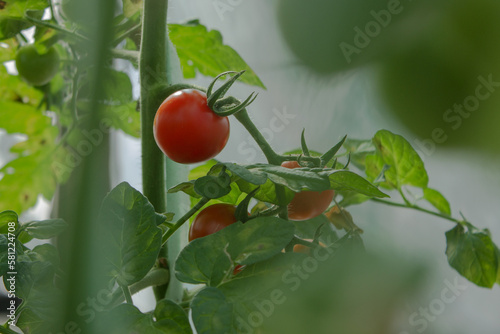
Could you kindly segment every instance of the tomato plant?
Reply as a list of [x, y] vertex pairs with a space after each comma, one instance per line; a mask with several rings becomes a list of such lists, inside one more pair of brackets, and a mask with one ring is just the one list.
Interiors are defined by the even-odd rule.
[[171, 159], [180, 163], [195, 163], [205, 161], [219, 154], [225, 146], [228, 140], [230, 131], [229, 120], [225, 117], [218, 116], [208, 107], [206, 94], [198, 90], [186, 89], [177, 92], [168, 97], [159, 107], [154, 120], [154, 134], [157, 144], [166, 155]]
[[210, 206], [202, 210], [196, 217], [190, 227], [189, 232], [189, 241], [212, 234], [236, 222], [237, 221], [235, 214], [236, 207], [232, 205], [223, 203], [219, 203]]
[[[359, 205], [371, 213], [378, 206], [391, 219], [391, 207], [406, 209], [450, 224], [440, 259], [472, 284], [489, 289], [500, 283], [500, 253], [491, 230], [476, 227], [464, 214], [456, 215], [444, 193], [434, 189], [422, 157], [409, 140], [389, 130], [380, 130], [366, 139], [354, 139], [333, 127], [321, 141], [324, 150], [309, 150], [303, 130], [300, 145], [281, 155], [275, 147], [273, 132], [282, 132], [290, 144], [294, 126], [286, 127], [290, 114], [274, 111], [267, 128], [253, 122], [258, 91], [242, 99], [233, 96], [234, 86], [264, 90], [268, 88], [233, 48], [225, 44], [221, 34], [195, 20], [184, 23], [167, 22], [168, 0], [122, 0], [118, 7], [115, 1], [32, 0], [28, 1], [0, 1], [0, 80], [0, 126], [12, 145], [8, 156], [0, 156], [0, 271], [7, 293], [7, 322], [0, 327], [0, 334], [95, 333], [173, 333], [177, 334], [262, 333], [389, 333], [401, 324], [402, 302], [421, 292], [419, 286], [430, 275], [419, 254], [399, 257], [400, 248], [386, 250], [385, 244], [398, 244], [383, 225], [386, 221], [364, 221]], [[461, 0], [453, 11], [439, 9], [432, 28], [441, 28], [437, 39], [414, 39], [421, 31], [400, 37], [417, 13], [396, 2], [358, 0], [351, 6], [324, 0], [314, 0], [314, 6], [298, 1], [279, 1], [277, 20], [289, 45], [306, 66], [328, 76], [347, 68], [355, 72], [375, 56], [382, 64], [384, 97], [394, 107], [421, 94], [410, 109], [423, 105], [444, 109], [438, 95], [458, 96], [460, 90], [429, 83], [422, 89], [426, 73], [415, 66], [415, 59], [431, 65], [450, 82], [457, 67], [475, 79], [477, 74], [462, 62], [473, 54], [482, 54], [493, 71], [498, 47], [487, 53], [484, 46], [494, 40], [496, 5], [488, 0]], [[116, 147], [109, 132], [119, 131], [141, 140], [140, 165], [127, 155], [125, 163], [140, 166], [139, 190], [116, 175]], [[245, 153], [232, 154], [227, 162], [218, 155], [229, 140], [231, 117], [263, 153], [262, 160], [242, 163]], [[43, 198], [53, 206], [50, 219], [34, 219], [25, 214]], [[492, 95], [499, 84], [490, 77], [483, 77], [479, 96]], [[461, 290], [463, 282], [445, 280], [440, 298]], [[485, 4], [481, 25], [467, 15], [478, 2]], [[138, 292], [151, 288], [155, 299], [139, 309]], [[412, 321], [422, 324], [421, 313], [412, 312], [400, 332], [413, 332]], [[466, 44], [444, 38], [443, 30], [465, 38]], [[342, 132], [361, 132], [353, 121]], [[400, 84], [407, 74], [419, 78], [406, 85]], [[425, 58], [413, 51], [429, 45]], [[203, 88], [192, 83], [212, 78]], [[319, 50], [316, 36], [327, 36]], [[321, 24], [311, 26], [310, 17], [320, 18]], [[439, 299], [433, 299], [429, 310], [441, 305]], [[299, 22], [309, 8], [314, 14]], [[353, 61], [344, 63], [345, 51]], [[140, 85], [130, 79], [138, 74]], [[424, 9], [434, 4], [423, 0]], [[15, 60], [18, 72], [8, 63]], [[271, 95], [278, 87], [269, 86]]]
[[33, 85], [40, 86], [46, 84], [55, 76], [58, 71], [60, 62], [58, 53], [54, 47], [50, 47], [44, 52], [40, 53], [35, 45], [27, 45], [22, 47], [17, 51], [16, 58], [16, 66], [20, 76], [29, 83]]

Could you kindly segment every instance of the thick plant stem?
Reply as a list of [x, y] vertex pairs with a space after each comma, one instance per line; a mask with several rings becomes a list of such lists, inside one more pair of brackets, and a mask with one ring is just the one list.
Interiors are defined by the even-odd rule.
[[[178, 165], [167, 159], [157, 146], [153, 134], [153, 124], [156, 111], [166, 97], [180, 89], [192, 87], [188, 85], [172, 85], [178, 64], [174, 63], [171, 56], [171, 46], [168, 39], [167, 24], [168, 0], [144, 0], [142, 39], [140, 55], [141, 101], [143, 184], [144, 195], [150, 200], [158, 213], [168, 211], [179, 214], [182, 207], [182, 198], [178, 196], [169, 196], [167, 204], [166, 190], [167, 186], [181, 182], [187, 175], [187, 167]], [[182, 286], [171, 269], [169, 285], [156, 286], [154, 290], [156, 299], [160, 300], [166, 297], [175, 300], [182, 297]], [[181, 237], [178, 233], [168, 245], [164, 245], [160, 254], [161, 260], [157, 262], [159, 266], [166, 259], [170, 267], [173, 265], [175, 258], [180, 251], [181, 243]]]
[[[102, 271], [105, 261], [98, 245], [105, 242], [101, 227], [97, 218], [103, 197], [108, 192], [107, 175], [107, 164], [102, 162], [109, 159], [107, 148], [101, 145], [92, 146], [92, 152], [82, 159], [81, 171], [73, 189], [72, 200], [76, 204], [71, 225], [71, 242], [69, 246], [68, 277], [66, 281], [71, 283], [65, 286], [64, 301], [61, 311], [63, 327], [68, 323], [77, 324], [81, 334], [102, 332], [98, 322], [85, 322], [78, 310], [82, 302], [92, 297], [106, 285], [107, 280]], [[88, 52], [88, 56], [78, 65], [82, 68], [88, 67], [90, 94], [90, 101], [88, 107], [88, 120], [83, 124], [79, 124], [79, 130], [93, 133], [100, 128], [102, 112], [99, 102], [104, 99], [104, 85], [102, 77], [103, 69], [109, 56], [108, 52], [113, 35], [112, 21], [115, 10], [115, 1], [108, 1], [89, 0], [85, 3], [89, 8], [89, 12], [97, 17], [97, 22], [86, 27], [91, 43], [82, 41], [80, 46]], [[55, 328], [55, 332], [60, 332], [63, 328]]]
[[142, 40], [140, 55], [141, 112], [142, 154], [142, 169], [143, 193], [153, 205], [157, 212], [165, 212], [166, 204], [165, 188], [166, 184], [165, 167], [165, 159], [163, 154], [156, 144], [153, 133], [153, 123], [156, 111], [164, 98], [156, 93], [154, 88], [160, 85], [168, 85], [167, 78], [166, 48], [167, 38], [167, 18], [168, 0], [144, 0], [144, 10]]

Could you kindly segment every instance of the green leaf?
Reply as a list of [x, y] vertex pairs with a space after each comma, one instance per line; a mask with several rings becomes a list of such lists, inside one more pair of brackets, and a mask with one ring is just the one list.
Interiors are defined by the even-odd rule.
[[242, 76], [240, 80], [245, 83], [266, 89], [264, 85], [258, 77], [253, 71], [238, 54], [235, 50], [228, 46], [223, 44], [222, 36], [219, 31], [213, 30], [208, 31], [206, 27], [196, 22], [191, 22], [185, 25], [177, 24], [169, 24], [169, 33], [170, 39], [175, 47], [179, 56], [184, 77], [187, 78], [195, 78], [197, 70], [201, 74], [206, 76], [215, 77], [221, 73], [228, 71], [237, 71], [246, 70], [246, 73]]
[[323, 171], [323, 169], [299, 168], [291, 169], [279, 166], [260, 164], [257, 164], [246, 167], [254, 173], [260, 173], [264, 172], [273, 183], [285, 186], [295, 192], [299, 192], [303, 190], [323, 191], [330, 188], [330, 184], [327, 176], [321, 175], [317, 171]]
[[356, 193], [371, 197], [379, 197], [377, 198], [390, 197], [382, 192], [376, 187], [368, 181], [354, 172], [343, 170], [340, 171], [332, 171], [334, 172], [326, 171], [320, 173], [330, 173], [329, 178], [332, 189], [340, 191], [345, 191], [347, 190], [356, 192]]
[[[59, 162], [56, 155], [52, 155], [53, 147], [48, 147], [44, 150], [28, 156], [24, 156], [11, 161], [0, 169], [0, 173], [4, 173], [3, 177], [0, 181], [0, 210], [11, 209], [17, 212], [22, 212], [36, 204], [39, 194], [43, 195], [48, 201], [52, 198], [56, 188], [58, 179], [58, 170], [56, 166]], [[70, 169], [67, 165], [62, 164], [63, 167]]]
[[20, 225], [24, 232], [28, 234], [31, 238], [38, 239], [50, 239], [55, 237], [62, 233], [66, 229], [68, 225], [64, 220], [60, 219], [49, 219], [51, 220], [38, 221], [34, 221]]
[[141, 130], [140, 125], [140, 114], [137, 109], [137, 102], [129, 102], [129, 103], [118, 105], [105, 105], [102, 110], [103, 112], [103, 122], [108, 125], [116, 129], [121, 130], [125, 133], [133, 137], [138, 138], [140, 137]]
[[49, 6], [48, 0], [4, 0], [4, 4], [0, 9], [0, 40], [11, 38], [23, 30], [33, 26], [33, 24], [23, 18], [26, 11], [30, 11], [30, 16], [40, 19], [43, 14], [43, 10]]
[[10, 38], [12, 39], [5, 40], [0, 43], [0, 64], [5, 62], [7, 61], [14, 60], [16, 56], [16, 52], [18, 45], [18, 41], [14, 38]]
[[180, 280], [187, 283], [205, 283], [210, 286], [218, 286], [232, 269], [234, 264], [246, 265], [265, 260], [280, 252], [292, 240], [294, 233], [293, 225], [282, 219], [271, 217], [264, 217], [251, 220], [244, 224], [237, 222], [216, 233], [193, 241], [181, 251], [175, 265], [176, 276]]
[[372, 155], [366, 157], [366, 173], [372, 180], [376, 178], [382, 170], [384, 165], [391, 166], [385, 173], [387, 183], [386, 186], [400, 190], [402, 186], [409, 185], [422, 188], [426, 188], [428, 184], [428, 176], [423, 162], [417, 153], [405, 138], [399, 135], [396, 135], [386, 130], [379, 130], [373, 138], [373, 142], [377, 150], [376, 156]]
[[16, 288], [16, 296], [23, 300], [22, 306], [23, 310], [19, 317], [16, 325], [27, 333], [43, 334], [51, 331], [56, 328], [61, 316], [59, 311], [62, 294], [61, 291], [55, 288], [53, 283], [54, 279], [54, 266], [49, 262], [44, 262], [36, 261], [30, 262], [22, 261], [17, 263]]
[[[275, 184], [271, 181], [267, 180], [264, 184], [259, 186], [259, 190], [255, 193], [254, 198], [264, 202], [275, 204], [279, 204], [276, 194], [276, 188]], [[255, 189], [256, 185], [239, 178], [235, 180], [235, 181], [241, 191], [248, 194]], [[295, 193], [285, 187], [286, 203], [289, 203], [293, 198]]]
[[338, 194], [342, 195], [342, 200], [338, 204], [342, 207], [346, 207], [363, 203], [369, 200], [370, 200], [371, 197], [366, 196], [354, 191], [348, 191], [350, 190], [346, 191], [339, 191]]
[[141, 11], [143, 6], [143, 1], [141, 0], [123, 0], [123, 10], [125, 17], [131, 17], [135, 15], [136, 13]]
[[209, 175], [200, 178], [195, 181], [194, 185], [194, 189], [196, 193], [202, 196], [210, 199], [214, 199], [222, 197], [230, 193], [231, 191], [230, 182], [231, 184], [231, 179], [227, 173], [223, 173], [217, 176]]
[[305, 239], [314, 239], [315, 235], [319, 228], [321, 228], [321, 234], [319, 240], [325, 244], [325, 245], [329, 245], [338, 240], [338, 236], [331, 223], [326, 216], [322, 214], [314, 218], [304, 221], [291, 221], [295, 227], [295, 235], [300, 238]]
[[375, 153], [376, 149], [373, 144], [372, 140], [366, 140], [346, 139], [343, 146], [350, 155], [352, 163], [357, 167], [364, 170], [365, 168], [365, 159], [367, 155], [371, 155]]
[[174, 334], [188, 334], [192, 333], [191, 327], [189, 323], [189, 320], [184, 310], [177, 304], [172, 301], [164, 299], [157, 303], [154, 313], [154, 317], [156, 321], [155, 326], [163, 330], [163, 334], [166, 332]]
[[59, 268], [60, 264], [60, 260], [59, 253], [56, 247], [51, 244], [43, 244], [37, 246], [33, 248], [32, 253], [36, 253], [38, 255], [41, 262], [50, 262], [54, 268]]
[[449, 264], [463, 276], [476, 285], [483, 287], [492, 288], [497, 279], [498, 273], [498, 260], [497, 249], [489, 234], [484, 231], [474, 232], [466, 231], [462, 225], [458, 225], [446, 233], [447, 246], [446, 251]]
[[183, 309], [175, 303], [167, 299], [163, 299], [157, 303], [155, 310], [151, 313], [145, 314], [141, 313], [135, 306], [128, 304], [123, 304], [116, 307], [98, 319], [103, 332], [111, 334], [129, 334], [133, 333], [156, 334], [168, 333], [177, 334], [192, 334], [188, 318]]
[[33, 106], [28, 104], [6, 101], [0, 101], [0, 127], [10, 134], [17, 133], [25, 134], [29, 136], [36, 134], [42, 133], [44, 129], [51, 125], [51, 119], [43, 114]]
[[102, 246], [102, 252], [108, 267], [108, 274], [122, 284], [130, 285], [142, 279], [149, 271], [155, 262], [161, 246], [161, 229], [157, 227], [157, 216], [153, 207], [145, 197], [127, 183], [123, 182], [116, 187], [105, 197], [99, 216], [99, 220], [103, 230], [103, 234], [106, 241]]
[[263, 312], [257, 307], [255, 302], [262, 302], [269, 299], [271, 291], [279, 292], [284, 290], [283, 274], [287, 271], [291, 272], [292, 265], [306, 258], [306, 254], [288, 253], [280, 253], [270, 259], [248, 266], [244, 270], [231, 280], [221, 285], [217, 288], [210, 287], [202, 290], [195, 296], [191, 304], [193, 321], [198, 333], [249, 333], [253, 329], [244, 324], [252, 312]]
[[194, 189], [194, 187], [195, 181], [193, 180], [185, 182], [184, 182], [177, 185], [169, 189], [168, 188], [168, 193], [176, 193], [181, 191], [187, 194], [192, 197], [199, 198], [201, 198], [201, 194], [200, 196]]
[[[0, 108], [0, 117], [2, 120], [0, 122], [2, 129], [7, 122], [10, 122], [7, 117], [9, 116], [16, 119], [12, 122], [17, 123], [24, 121], [25, 124], [29, 118], [22, 119], [17, 109], [22, 107], [18, 105], [26, 104], [35, 107], [38, 105], [43, 97], [43, 93], [24, 82], [19, 76], [11, 75], [8, 73], [5, 66], [0, 66], [0, 82], [3, 82], [0, 86], [0, 101], [5, 102], [23, 102], [16, 105], [9, 105], [9, 109]], [[39, 110], [37, 115], [33, 113], [37, 110], [29, 110], [31, 117], [41, 117], [42, 114]], [[27, 133], [20, 130], [16, 130], [13, 132], [18, 132]], [[10, 53], [14, 52], [12, 49]]]
[[233, 307], [231, 303], [227, 301], [225, 295], [216, 288], [208, 287], [198, 293], [193, 299], [191, 303], [192, 313], [192, 319], [198, 334], [227, 333], [234, 333], [233, 326]]
[[14, 230], [9, 232], [13, 233], [17, 230], [19, 224], [18, 221], [18, 216], [16, 212], [9, 210], [5, 210], [7, 211], [0, 212], [0, 234], [7, 234], [9, 231], [9, 227], [14, 228]]
[[425, 188], [424, 191], [424, 198], [442, 213], [447, 215], [451, 215], [451, 210], [450, 205], [446, 198], [438, 191], [430, 188]]
[[233, 163], [220, 163], [223, 165], [236, 176], [252, 184], [257, 185], [262, 185], [267, 181], [267, 177], [264, 173], [256, 172], [258, 173], [253, 172], [241, 165]]

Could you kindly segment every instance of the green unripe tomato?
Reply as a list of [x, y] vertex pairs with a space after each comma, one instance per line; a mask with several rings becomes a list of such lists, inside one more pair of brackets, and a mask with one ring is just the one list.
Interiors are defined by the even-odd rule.
[[45, 53], [40, 54], [34, 45], [28, 45], [20, 48], [16, 55], [16, 66], [19, 74], [24, 80], [33, 85], [40, 86], [49, 82], [56, 74], [58, 72], [60, 60], [57, 52], [54, 47], [50, 47]]

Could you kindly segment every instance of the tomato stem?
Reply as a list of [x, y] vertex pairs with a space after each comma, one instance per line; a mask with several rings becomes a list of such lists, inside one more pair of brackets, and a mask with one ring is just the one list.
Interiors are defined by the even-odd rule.
[[[234, 114], [236, 118], [245, 128], [254, 139], [258, 145], [261, 149], [269, 163], [275, 165], [280, 165], [282, 161], [281, 156], [276, 153], [255, 125], [250, 118], [246, 109], [242, 109], [242, 110]], [[286, 202], [285, 187], [276, 184], [275, 187], [278, 203], [280, 207], [286, 207]], [[283, 210], [279, 213], [279, 217], [286, 220], [288, 219], [288, 214], [287, 210]]]
[[386, 200], [375, 198], [370, 199], [375, 202], [380, 203], [391, 206], [399, 207], [404, 208], [408, 208], [419, 211], [439, 217], [453, 222], [457, 224], [464, 225], [468, 224], [467, 223], [467, 222], [463, 220], [459, 220], [448, 215], [437, 212], [432, 211], [415, 205], [409, 204], [398, 203]]
[[129, 287], [125, 285], [121, 284], [120, 283], [120, 287], [123, 293], [123, 295], [125, 299], [127, 304], [133, 305], [132, 295], [131, 294]]
[[[157, 286], [164, 285], [168, 283], [169, 279], [169, 270], [164, 268], [153, 268], [143, 279], [129, 287], [129, 291], [132, 296], [141, 291], [147, 288]], [[125, 297], [120, 288], [112, 292], [111, 298], [112, 302], [109, 304], [113, 307], [121, 304], [125, 301]]]
[[88, 41], [90, 40], [86, 37], [82, 35], [64, 28], [62, 26], [53, 24], [46, 21], [41, 20], [28, 16], [30, 15], [25, 15], [25, 19], [30, 22], [37, 26], [49, 28], [60, 32], [72, 37], [74, 37], [80, 40]]
[[169, 229], [167, 231], [163, 236], [162, 240], [162, 244], [165, 245], [168, 240], [184, 223], [200, 209], [211, 200], [209, 198], [203, 197], [200, 201], [183, 216]]

